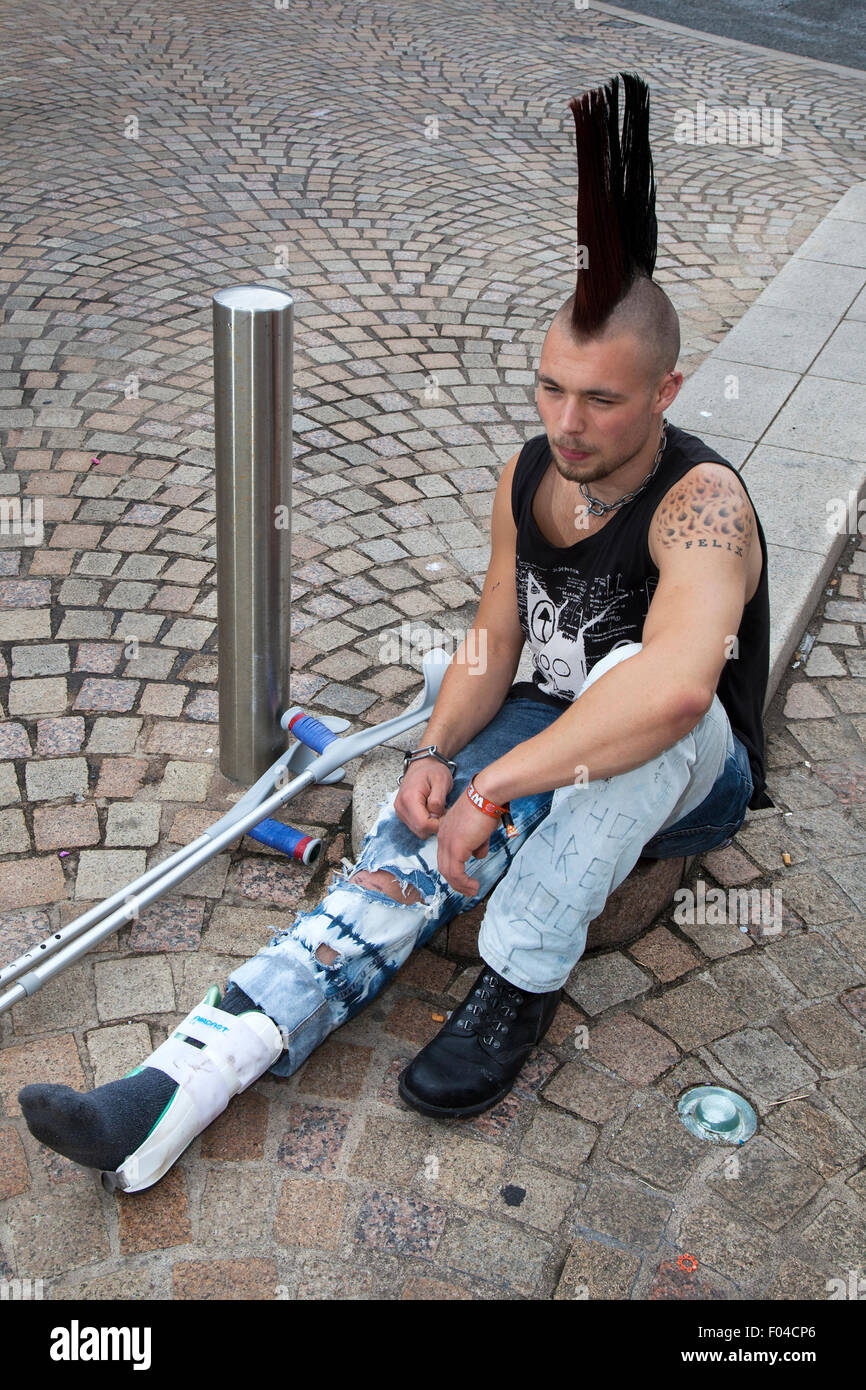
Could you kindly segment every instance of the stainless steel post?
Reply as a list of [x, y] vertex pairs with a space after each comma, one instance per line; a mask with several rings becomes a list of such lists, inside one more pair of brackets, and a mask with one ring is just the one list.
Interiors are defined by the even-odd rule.
[[219, 673], [218, 677], [220, 768], [226, 778], [250, 784], [266, 771], [286, 745], [279, 715], [290, 705], [290, 619], [293, 299], [283, 290], [261, 285], [243, 285], [218, 290], [213, 297]]

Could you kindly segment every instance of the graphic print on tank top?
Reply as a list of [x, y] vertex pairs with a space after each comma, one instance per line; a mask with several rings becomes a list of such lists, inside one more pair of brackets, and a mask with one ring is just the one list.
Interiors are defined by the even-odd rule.
[[622, 573], [600, 576], [589, 582], [572, 566], [552, 566], [541, 569], [523, 560], [517, 560], [518, 615], [533, 656], [534, 682], [546, 693], [568, 700], [575, 699], [593, 665], [614, 647], [635, 639], [635, 631], [641, 631], [658, 578], [649, 575], [637, 588], [624, 588]]

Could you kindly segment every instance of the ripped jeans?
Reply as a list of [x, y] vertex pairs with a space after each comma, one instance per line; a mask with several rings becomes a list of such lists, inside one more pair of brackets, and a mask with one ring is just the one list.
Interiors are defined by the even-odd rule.
[[[479, 882], [479, 892], [471, 898], [452, 888], [437, 870], [437, 835], [421, 840], [395, 815], [396, 787], [382, 804], [351, 871], [383, 869], [420, 890], [422, 902], [400, 902], [335, 870], [326, 896], [314, 910], [302, 913], [229, 978], [278, 1024], [288, 1045], [270, 1072], [290, 1076], [331, 1031], [352, 1017], [387, 984], [414, 949], [426, 943], [438, 929], [491, 894], [480, 929], [479, 952], [485, 963], [527, 993], [560, 989], [584, 951], [587, 927], [641, 857], [666, 858], [712, 849], [728, 841], [743, 823], [753, 787], [746, 748], [735, 736], [717, 695], [711, 706], [693, 730], [656, 757], [626, 773], [511, 800], [511, 814], [517, 834], [509, 839], [500, 825], [491, 834], [487, 856], [466, 860], [466, 874]], [[472, 775], [552, 724], [562, 711], [530, 698], [509, 698], [489, 723], [454, 758], [458, 768], [445, 808], [462, 795]], [[642, 647], [625, 642], [595, 664], [582, 689]], [[320, 946], [330, 947], [337, 957], [327, 965], [315, 955]]]

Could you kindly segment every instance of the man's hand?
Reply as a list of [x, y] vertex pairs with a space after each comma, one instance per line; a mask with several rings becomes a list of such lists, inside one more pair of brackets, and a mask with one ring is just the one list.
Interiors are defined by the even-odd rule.
[[448, 768], [436, 758], [426, 757], [409, 764], [395, 800], [394, 809], [401, 821], [421, 839], [426, 839], [438, 832], [447, 797], [453, 784], [453, 778]]
[[497, 827], [492, 817], [477, 809], [464, 793], [454, 802], [440, 823], [438, 837], [438, 870], [451, 887], [469, 897], [473, 897], [479, 892], [480, 881], [468, 878], [465, 869], [466, 860], [472, 855], [479, 860], [487, 856], [491, 833]]
[[411, 763], [400, 785], [394, 805], [395, 812], [407, 827], [422, 840], [438, 833], [438, 871], [453, 888], [467, 896], [475, 896], [480, 886], [479, 881], [467, 878], [465, 864], [469, 857], [484, 858], [488, 854], [490, 837], [495, 825], [490, 817], [473, 806], [463, 794], [445, 814], [445, 806], [453, 781], [450, 771], [436, 759], [429, 757]]

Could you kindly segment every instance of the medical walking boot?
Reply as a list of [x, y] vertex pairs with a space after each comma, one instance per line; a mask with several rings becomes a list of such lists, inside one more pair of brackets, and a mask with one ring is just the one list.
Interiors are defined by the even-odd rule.
[[194, 1139], [224, 1110], [232, 1097], [248, 1087], [275, 1063], [283, 1051], [283, 1039], [277, 1024], [256, 1008], [236, 1015], [219, 1008], [220, 991], [214, 986], [166, 1041], [127, 1076], [84, 1095], [60, 1085], [30, 1085], [18, 1094], [30, 1131], [41, 1142], [81, 1164], [101, 1169], [104, 1187], [134, 1193], [156, 1184]]

